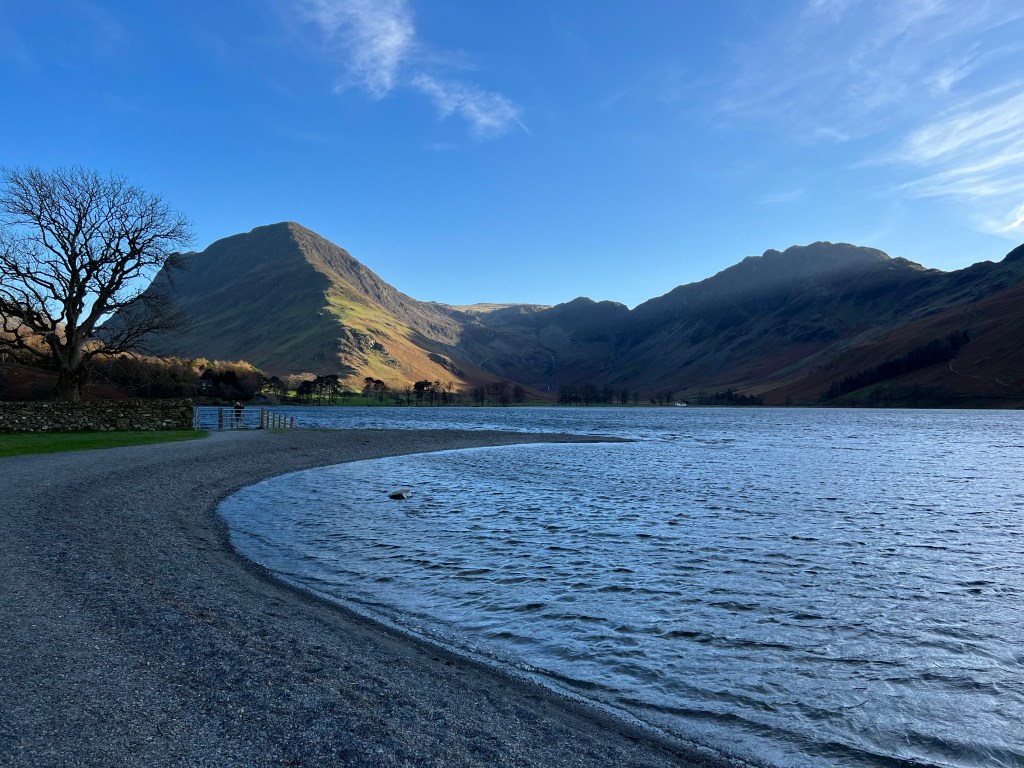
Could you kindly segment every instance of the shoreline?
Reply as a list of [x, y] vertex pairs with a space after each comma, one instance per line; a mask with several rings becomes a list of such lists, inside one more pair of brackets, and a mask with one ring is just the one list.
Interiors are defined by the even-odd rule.
[[604, 442], [605, 438], [477, 431], [411, 430], [296, 431], [281, 433], [251, 432], [221, 433], [199, 441], [87, 452], [0, 459], [0, 529], [5, 532], [0, 564], [0, 765], [257, 765], [704, 766], [712, 768], [737, 764], [664, 737], [536, 684], [390, 628], [284, 581], [236, 552], [216, 505], [230, 493], [267, 477], [316, 466], [429, 451], [542, 442]]

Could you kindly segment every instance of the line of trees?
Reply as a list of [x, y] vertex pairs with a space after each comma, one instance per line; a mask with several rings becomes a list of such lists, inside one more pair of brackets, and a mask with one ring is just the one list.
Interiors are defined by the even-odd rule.
[[834, 399], [851, 392], [924, 368], [953, 359], [960, 348], [971, 340], [968, 330], [957, 330], [942, 338], [933, 340], [906, 353], [890, 359], [880, 364], [833, 382], [824, 397]]
[[[421, 406], [456, 405], [462, 403], [464, 396], [462, 391], [455, 388], [454, 382], [420, 380], [401, 389], [393, 388], [381, 379], [368, 376], [362, 382], [361, 395], [369, 401], [382, 405], [417, 405]], [[297, 374], [282, 380], [277, 377], [265, 378], [262, 393], [283, 401], [287, 400], [289, 391], [295, 390], [295, 401], [302, 403], [334, 404], [339, 401], [345, 403], [357, 394], [343, 386], [338, 375], [330, 374], [323, 375]]]
[[[340, 399], [343, 403], [354, 394], [341, 384], [339, 375], [333, 374], [323, 374], [311, 379], [304, 380], [298, 383], [295, 391], [297, 401], [309, 403], [315, 401], [321, 404], [331, 405]], [[279, 378], [275, 383], [272, 379], [267, 382], [273, 387], [278, 397], [284, 397], [287, 393], [284, 383]]]
[[414, 401], [416, 405], [452, 405], [461, 399], [462, 392], [454, 389], [454, 382], [450, 381], [443, 382], [439, 381], [419, 380], [412, 385], [405, 387], [404, 392], [407, 405], [412, 405]]
[[[453, 381], [421, 380], [395, 389], [382, 380], [367, 375], [363, 380], [360, 394], [367, 400], [379, 405], [436, 406], [462, 405], [468, 401], [478, 405], [503, 405], [520, 404], [525, 401], [527, 392], [521, 385], [506, 381], [497, 381], [474, 388], [468, 393], [456, 388]], [[357, 394], [344, 386], [337, 375], [296, 374], [283, 379], [276, 377], [263, 377], [258, 393], [284, 402], [288, 400], [292, 391], [296, 402], [308, 404], [326, 404], [345, 403]]]
[[763, 405], [763, 397], [752, 395], [745, 395], [737, 392], [731, 388], [724, 390], [710, 393], [700, 392], [692, 398], [693, 402], [698, 405], [720, 406], [724, 405], [735, 406], [758, 406]]
[[668, 405], [675, 402], [674, 393], [672, 390], [666, 389], [662, 389], [652, 394], [649, 399], [650, 403], [656, 405]]
[[526, 389], [518, 384], [502, 380], [492, 382], [486, 385], [476, 387], [470, 392], [473, 403], [479, 406], [489, 405], [500, 406], [517, 405], [526, 401]]
[[584, 383], [580, 384], [560, 386], [557, 393], [557, 402], [561, 405], [626, 405], [639, 403], [641, 396], [639, 391], [623, 388], [615, 388], [607, 384], [599, 387], [591, 383]]
[[379, 404], [383, 404], [388, 397], [390, 390], [389, 385], [383, 381], [369, 376], [364, 379], [362, 392], [365, 398], [376, 400]]
[[213, 361], [203, 358], [192, 359], [149, 356], [123, 353], [95, 359], [89, 368], [92, 385], [108, 391], [113, 390], [127, 396], [147, 398], [174, 397], [205, 397], [236, 400], [249, 400], [262, 391], [264, 377], [260, 371], [245, 361]]

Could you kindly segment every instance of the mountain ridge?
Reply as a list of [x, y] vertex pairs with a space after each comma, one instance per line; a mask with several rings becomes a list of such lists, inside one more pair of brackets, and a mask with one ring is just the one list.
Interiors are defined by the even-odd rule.
[[865, 350], [902, 327], [985, 300], [1024, 281], [1024, 250], [1015, 248], [1001, 262], [983, 262], [947, 273], [868, 247], [823, 241], [750, 256], [703, 280], [676, 287], [631, 309], [620, 303], [580, 297], [554, 306], [531, 304], [450, 305], [416, 300], [391, 286], [342, 248], [295, 222], [280, 222], [216, 241], [201, 253], [187, 254], [192, 269], [175, 279], [175, 293], [194, 321], [193, 330], [181, 338], [158, 339], [155, 351], [196, 357], [243, 358], [272, 373], [335, 372], [354, 384], [369, 376], [400, 390], [421, 379], [448, 381], [459, 387], [479, 386], [499, 378], [519, 383], [538, 395], [553, 397], [562, 387], [593, 383], [622, 389], [671, 390], [686, 395], [708, 388], [733, 388], [764, 396], [771, 401], [806, 397], [807, 384], [852, 349]]

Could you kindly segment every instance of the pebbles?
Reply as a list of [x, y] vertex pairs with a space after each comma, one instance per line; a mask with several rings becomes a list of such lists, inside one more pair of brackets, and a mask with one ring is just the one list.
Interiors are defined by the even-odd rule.
[[719, 764], [522, 681], [400, 635], [282, 583], [232, 551], [225, 524], [214, 513], [218, 501], [244, 485], [291, 470], [387, 455], [490, 445], [585, 438], [486, 432], [420, 431], [296, 431], [279, 434], [233, 431], [198, 441], [99, 451], [0, 459], [0, 614], [0, 766], [342, 765], [357, 766], [554, 766]]

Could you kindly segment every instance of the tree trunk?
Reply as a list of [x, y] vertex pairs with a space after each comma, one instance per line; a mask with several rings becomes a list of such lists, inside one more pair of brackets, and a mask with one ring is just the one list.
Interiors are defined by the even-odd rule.
[[60, 402], [79, 402], [81, 399], [81, 386], [74, 372], [62, 368], [58, 373], [58, 379], [54, 391], [54, 400]]
[[85, 363], [79, 350], [70, 345], [57, 353], [58, 377], [54, 392], [54, 400], [60, 402], [79, 402], [87, 379], [87, 373]]

